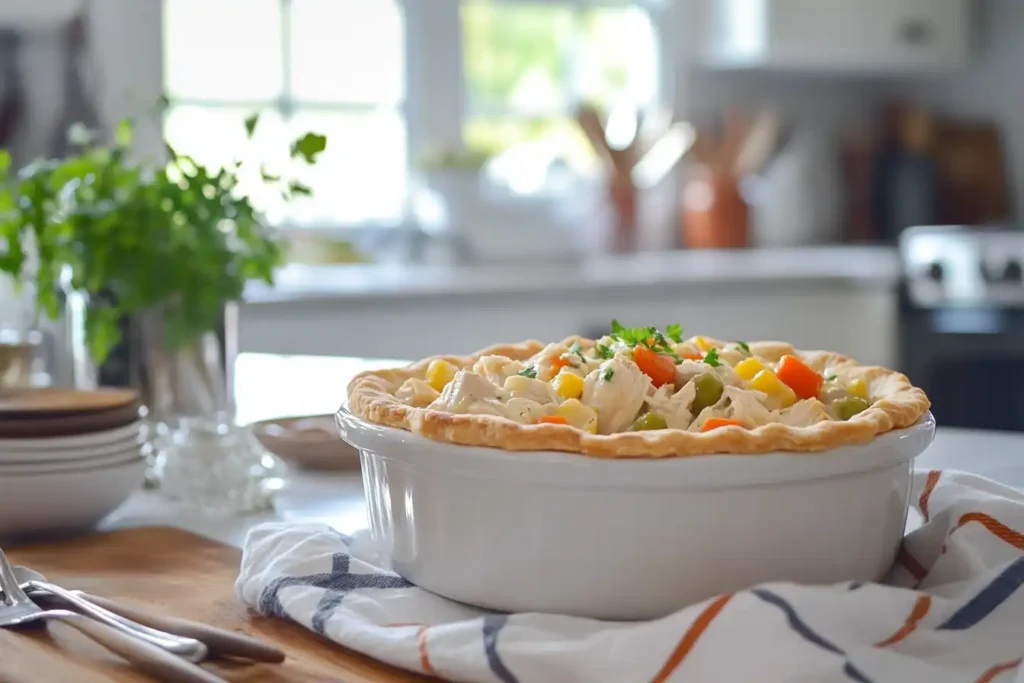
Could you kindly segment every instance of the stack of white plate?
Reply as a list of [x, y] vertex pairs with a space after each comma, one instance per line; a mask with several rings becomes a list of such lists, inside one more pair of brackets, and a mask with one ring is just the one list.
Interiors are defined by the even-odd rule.
[[0, 539], [91, 528], [140, 488], [144, 477], [143, 436], [137, 398], [134, 393], [123, 391], [75, 392], [51, 390], [33, 390], [16, 394], [0, 392]]

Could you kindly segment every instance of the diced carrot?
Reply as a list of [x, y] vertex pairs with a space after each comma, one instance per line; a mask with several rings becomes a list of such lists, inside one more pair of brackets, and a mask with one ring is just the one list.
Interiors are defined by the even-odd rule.
[[707, 432], [721, 427], [732, 426], [744, 427], [743, 422], [733, 419], [711, 417], [707, 419], [703, 424], [701, 428], [701, 432]]
[[659, 387], [674, 381], [675, 377], [675, 362], [670, 356], [659, 354], [644, 346], [637, 346], [634, 350], [634, 360], [639, 368], [651, 379], [654, 386]]
[[565, 418], [557, 415], [551, 416], [545, 416], [538, 419], [536, 423], [545, 424], [550, 424], [567, 425], [569, 421]]
[[699, 361], [703, 360], [705, 354], [699, 353], [686, 353], [682, 355], [684, 359]]
[[552, 358], [552, 366], [555, 373], [556, 374], [564, 367], [568, 366], [570, 363], [562, 358], [561, 356], [556, 356]]
[[825, 379], [818, 373], [808, 366], [795, 356], [791, 355], [784, 355], [780, 361], [776, 373], [777, 378], [791, 388], [800, 399], [817, 398]]

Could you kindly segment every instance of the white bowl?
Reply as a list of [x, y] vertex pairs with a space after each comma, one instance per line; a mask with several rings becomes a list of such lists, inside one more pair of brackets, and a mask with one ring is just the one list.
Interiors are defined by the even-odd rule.
[[131, 442], [136, 443], [142, 439], [142, 421], [137, 422], [115, 429], [79, 435], [42, 438], [0, 439], [0, 461], [24, 459], [25, 453], [37, 454], [48, 459], [76, 459], [84, 452], [96, 449], [103, 450], [113, 445]]
[[132, 493], [140, 488], [144, 479], [145, 461], [141, 457], [120, 464], [37, 474], [16, 475], [0, 474], [0, 539], [48, 533], [65, 532], [91, 528], [125, 501]]
[[879, 436], [871, 444], [844, 447], [821, 453], [777, 453], [761, 455], [713, 455], [686, 459], [606, 460], [555, 452], [515, 452], [438, 443], [405, 431], [366, 423], [343, 409], [337, 415], [342, 436], [360, 450], [371, 532], [397, 573], [425, 589], [464, 603], [510, 612], [546, 612], [615, 620], [654, 619], [712, 596], [775, 580], [814, 584], [878, 580], [890, 568], [903, 534], [908, 510], [913, 459], [929, 446], [936, 427], [930, 412], [913, 427]]
[[54, 472], [75, 471], [122, 464], [142, 457], [142, 451], [139, 445], [130, 444], [115, 450], [113, 449], [103, 454], [72, 461], [62, 460], [21, 461], [9, 463], [0, 461], [0, 478], [13, 475], [25, 475], [42, 474]]

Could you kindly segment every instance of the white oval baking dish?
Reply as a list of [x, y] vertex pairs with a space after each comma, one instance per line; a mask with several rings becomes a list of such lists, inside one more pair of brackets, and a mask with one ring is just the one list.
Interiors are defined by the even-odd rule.
[[818, 453], [777, 453], [762, 455], [718, 455], [676, 459], [608, 460], [555, 452], [513, 452], [435, 442], [403, 430], [366, 423], [342, 408], [337, 417], [342, 436], [360, 451], [371, 534], [398, 574], [429, 591], [469, 604], [508, 612], [545, 612], [615, 620], [654, 619], [710, 597], [772, 580], [815, 584], [878, 580], [891, 566], [906, 524], [913, 459], [926, 449], [934, 437], [935, 421], [929, 412], [913, 427], [882, 435], [870, 443]]

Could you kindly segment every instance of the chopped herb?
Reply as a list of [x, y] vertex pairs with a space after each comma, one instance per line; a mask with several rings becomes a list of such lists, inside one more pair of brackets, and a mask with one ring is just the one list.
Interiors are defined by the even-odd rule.
[[599, 344], [595, 345], [595, 349], [599, 357], [603, 359], [610, 359], [614, 357], [614, 353], [609, 347]]
[[612, 336], [631, 346], [635, 346], [638, 344], [646, 344], [648, 340], [658, 334], [657, 328], [653, 327], [624, 328], [617, 320], [612, 320]]
[[683, 330], [680, 324], [676, 323], [666, 325], [665, 333], [667, 337], [676, 343], [681, 343], [682, 341]]
[[536, 367], [530, 366], [516, 374], [532, 379], [536, 379], [537, 375]]
[[614, 375], [614, 369], [610, 368], [606, 368], [602, 373], [601, 378], [605, 381], [610, 381]]
[[745, 342], [741, 341], [734, 342], [744, 353], [748, 355], [752, 355], [749, 345]]
[[706, 354], [703, 360], [703, 362], [713, 367], [718, 367], [722, 365], [718, 357], [717, 349], [711, 348]]
[[838, 377], [834, 374], [830, 374], [826, 376], [825, 381], [828, 382], [833, 382], [837, 381]]
[[577, 341], [572, 344], [569, 349], [569, 353], [575, 354], [581, 356], [582, 356], [582, 348], [581, 344]]
[[[666, 336], [655, 327], [624, 328], [617, 320], [612, 320], [612, 336], [631, 347], [642, 345], [647, 347], [654, 351], [671, 356], [678, 364], [683, 361], [675, 352]], [[678, 331], [681, 333], [681, 327]]]

